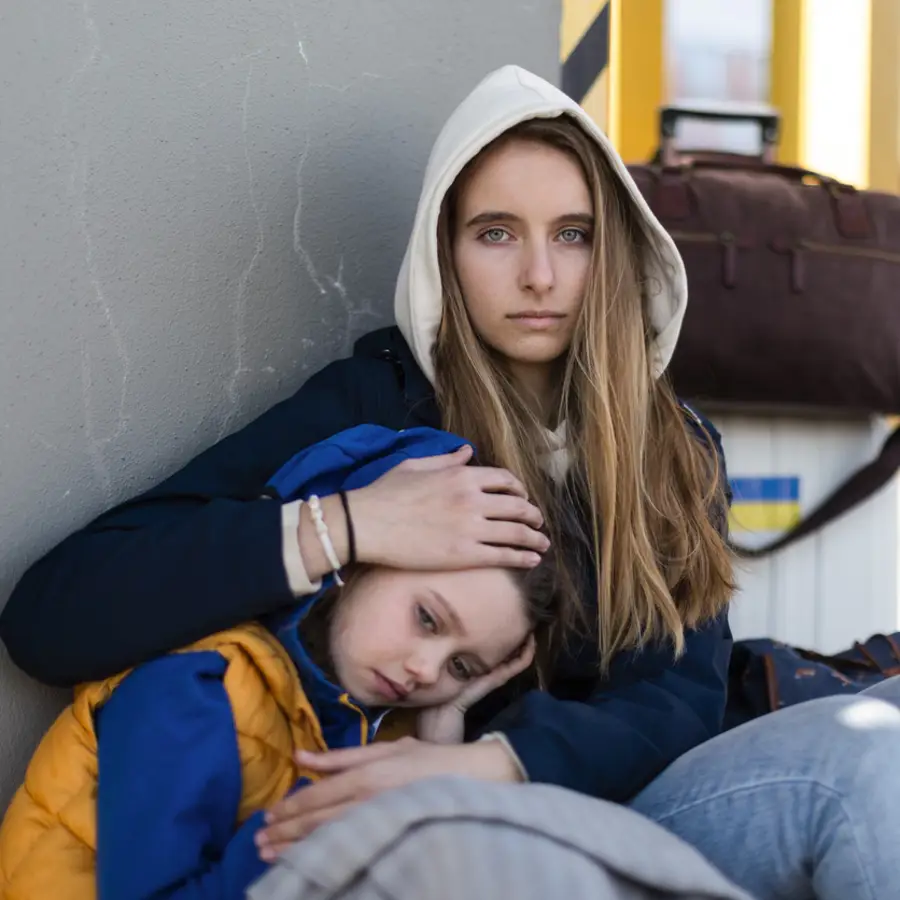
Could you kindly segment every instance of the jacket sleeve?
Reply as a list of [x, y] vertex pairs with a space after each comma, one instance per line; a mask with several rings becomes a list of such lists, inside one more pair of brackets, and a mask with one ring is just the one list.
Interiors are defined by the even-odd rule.
[[725, 708], [728, 663], [732, 640], [725, 613], [702, 628], [686, 634], [686, 652], [673, 664], [671, 649], [646, 649], [637, 655], [623, 654], [612, 664], [609, 683], [598, 690], [585, 702], [561, 700], [543, 692], [532, 691], [503, 713], [488, 729], [503, 732], [531, 781], [555, 784], [604, 799], [626, 803], [677, 757], [720, 732]]
[[358, 391], [360, 361], [350, 358], [332, 364], [310, 379], [299, 391], [238, 432], [214, 445], [158, 486], [104, 514], [59, 544], [25, 573], [0, 614], [0, 635], [15, 663], [38, 680], [61, 687], [101, 679], [208, 635], [272, 611], [292, 601], [282, 550], [281, 503], [260, 497], [266, 482], [293, 454], [359, 422]]
[[[685, 652], [675, 661], [671, 647], [648, 647], [637, 653], [621, 653], [611, 666], [608, 679], [584, 702], [561, 700], [541, 691], [527, 694], [498, 718], [489, 729], [503, 733], [530, 781], [555, 784], [611, 801], [627, 802], [677, 757], [721, 732], [725, 713], [729, 662], [733, 643], [726, 610], [705, 626], [685, 633]], [[697, 439], [717, 455], [726, 508], [711, 509], [711, 518], [726, 538], [731, 495], [721, 437], [711, 422], [689, 410], [689, 426]]]
[[241, 900], [247, 887], [268, 868], [258, 857], [253, 839], [262, 822], [262, 811], [234, 830], [243, 784], [230, 702], [222, 681], [228, 663], [215, 651], [169, 655], [142, 666], [126, 678], [99, 712], [97, 721], [99, 768], [97, 803], [97, 887], [99, 900]]

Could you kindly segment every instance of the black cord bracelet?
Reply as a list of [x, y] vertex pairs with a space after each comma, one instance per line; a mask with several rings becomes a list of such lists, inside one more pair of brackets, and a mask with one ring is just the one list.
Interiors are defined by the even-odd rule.
[[345, 490], [340, 490], [339, 495], [344, 511], [348, 536], [349, 554], [348, 565], [355, 565], [357, 561], [355, 533], [353, 522], [350, 511], [348, 498]]

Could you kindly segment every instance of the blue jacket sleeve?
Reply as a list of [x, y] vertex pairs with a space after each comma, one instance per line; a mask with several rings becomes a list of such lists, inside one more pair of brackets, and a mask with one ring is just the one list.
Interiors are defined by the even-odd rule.
[[363, 361], [351, 359], [335, 362], [310, 379], [299, 391], [238, 432], [208, 449], [158, 486], [104, 514], [62, 542], [24, 574], [0, 615], [0, 635], [15, 663], [39, 681], [62, 686], [101, 679], [211, 634], [276, 610], [292, 600], [282, 560], [280, 504], [260, 497], [266, 482], [294, 453], [359, 422], [358, 391]]
[[491, 726], [506, 735], [532, 781], [550, 783], [612, 801], [627, 802], [677, 757], [720, 732], [726, 697], [728, 663], [732, 641], [725, 613], [705, 627], [686, 634], [686, 652], [673, 664], [671, 648], [647, 649], [638, 654], [621, 654], [611, 666], [610, 679], [585, 702], [559, 700], [544, 692], [531, 692], [503, 713]]
[[268, 867], [259, 858], [252, 838], [262, 822], [261, 811], [235, 830], [242, 780], [231, 707], [222, 680], [228, 663], [215, 651], [169, 655], [139, 668], [125, 679], [98, 714], [99, 777], [97, 801], [97, 887], [99, 900], [242, 900], [245, 890]]

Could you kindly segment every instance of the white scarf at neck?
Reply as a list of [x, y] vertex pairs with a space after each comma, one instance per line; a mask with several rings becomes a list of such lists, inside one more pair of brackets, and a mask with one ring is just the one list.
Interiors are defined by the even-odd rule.
[[559, 484], [564, 481], [571, 463], [571, 457], [567, 445], [567, 429], [566, 422], [562, 421], [554, 431], [547, 429], [546, 433], [548, 444], [548, 450], [544, 462], [544, 467], [555, 483]]

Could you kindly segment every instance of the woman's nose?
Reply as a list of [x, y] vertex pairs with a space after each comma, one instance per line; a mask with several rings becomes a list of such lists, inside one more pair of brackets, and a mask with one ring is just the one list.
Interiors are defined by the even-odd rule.
[[534, 244], [526, 249], [522, 275], [523, 288], [531, 290], [539, 294], [545, 293], [553, 287], [555, 278], [552, 259], [548, 247], [542, 242]]

